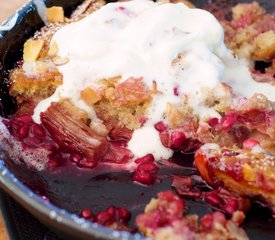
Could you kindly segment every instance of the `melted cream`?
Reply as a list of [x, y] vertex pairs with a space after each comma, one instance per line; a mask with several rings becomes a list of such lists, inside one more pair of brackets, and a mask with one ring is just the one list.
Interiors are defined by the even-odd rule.
[[156, 160], [157, 159], [168, 159], [172, 156], [173, 152], [173, 150], [164, 147], [161, 142], [159, 137], [159, 133], [153, 128], [149, 126], [146, 126], [141, 128], [134, 131], [131, 141], [129, 142], [128, 147], [137, 158], [142, 157], [149, 153], [153, 154]]
[[[122, 76], [121, 82], [130, 77], [143, 77], [145, 83], [150, 89], [153, 81], [157, 82], [158, 89], [162, 94], [155, 97], [149, 109], [148, 120], [144, 128], [135, 131], [129, 145], [129, 149], [137, 156], [153, 153], [156, 159], [171, 157], [172, 152], [161, 145], [158, 134], [152, 125], [163, 118], [167, 103], [180, 103], [182, 98], [173, 94], [174, 87], [178, 87], [179, 95], [184, 94], [188, 96], [190, 104], [196, 114], [200, 115], [202, 119], [220, 116], [217, 112], [203, 104], [207, 93], [206, 88], [211, 89], [221, 82], [227, 82], [231, 84], [235, 93], [250, 97], [253, 92], [262, 92], [273, 100], [275, 96], [274, 91], [275, 87], [269, 86], [268, 90], [264, 84], [254, 82], [249, 73], [246, 64], [235, 59], [223, 43], [223, 29], [213, 15], [206, 11], [198, 9], [191, 9], [181, 3], [159, 5], [151, 1], [143, 0], [133, 0], [135, 1], [111, 3], [106, 5], [99, 10], [79, 21], [68, 25], [57, 31], [53, 37], [52, 41], [57, 43], [59, 49], [58, 56], [69, 58], [69, 63], [58, 67], [63, 76], [63, 84], [59, 86], [53, 96], [43, 101], [37, 106], [33, 117], [36, 122], [40, 122], [40, 113], [46, 110], [52, 101], [57, 101], [62, 97], [70, 97], [75, 105], [87, 111], [92, 119], [96, 118], [93, 110], [80, 100], [80, 91], [89, 86], [98, 87], [101, 79], [117, 76]], [[183, 59], [176, 64], [171, 63], [183, 52]], [[244, 90], [242, 83], [250, 86], [248, 91]], [[149, 136], [154, 136], [154, 140]]]

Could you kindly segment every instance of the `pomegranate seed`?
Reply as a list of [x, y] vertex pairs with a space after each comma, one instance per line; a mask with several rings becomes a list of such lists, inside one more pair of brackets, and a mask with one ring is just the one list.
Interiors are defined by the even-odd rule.
[[154, 172], [158, 170], [158, 166], [153, 163], [148, 163], [144, 162], [146, 163], [142, 163], [138, 166], [137, 170], [138, 168], [138, 171], [150, 172]]
[[83, 160], [83, 156], [81, 154], [77, 153], [72, 153], [70, 156], [70, 160], [75, 163], [78, 163], [82, 158]]
[[59, 162], [53, 160], [49, 160], [48, 165], [48, 169], [52, 170], [60, 166]]
[[157, 122], [154, 126], [155, 128], [158, 132], [162, 132], [166, 130], [167, 126], [161, 121]]
[[28, 136], [29, 130], [29, 124], [27, 123], [23, 125], [18, 129], [18, 135], [22, 138], [24, 138]]
[[179, 96], [179, 91], [178, 87], [175, 87], [173, 90], [173, 92], [175, 96]]
[[84, 158], [80, 160], [77, 164], [78, 167], [83, 168], [95, 168], [97, 165], [97, 163], [93, 161], [90, 161], [85, 158]]
[[154, 175], [150, 174], [152, 173], [145, 172], [141, 172], [137, 171], [134, 173], [133, 180], [134, 181], [138, 182], [142, 184], [149, 185], [153, 184], [155, 179]]
[[92, 211], [89, 209], [83, 209], [80, 213], [80, 215], [79, 216], [86, 219], [90, 219], [94, 217]]
[[200, 225], [203, 231], [206, 231], [211, 230], [212, 226], [213, 218], [213, 216], [209, 214], [207, 214], [203, 216], [200, 221]]
[[160, 133], [160, 138], [161, 142], [164, 147], [168, 148], [172, 147], [170, 145], [170, 135], [168, 131], [164, 131]]
[[171, 147], [174, 148], [180, 148], [183, 144], [184, 140], [186, 139], [185, 135], [183, 131], [175, 131], [171, 133]]
[[236, 210], [237, 212], [238, 207], [238, 203], [237, 200], [233, 199], [229, 199], [225, 207], [223, 207], [223, 210], [229, 214], [232, 215]]
[[117, 209], [119, 218], [123, 223], [127, 223], [131, 218], [131, 214], [127, 209], [121, 208], [119, 208]]
[[22, 123], [29, 123], [33, 121], [31, 116], [29, 115], [20, 115], [22, 116], [18, 116], [14, 117], [15, 121]]
[[113, 219], [115, 216], [116, 212], [116, 208], [113, 206], [109, 206], [111, 207], [107, 207], [109, 208], [106, 210], [109, 214], [110, 212], [110, 214], [112, 217]]
[[236, 123], [237, 119], [237, 115], [235, 114], [229, 114], [225, 116], [221, 119], [222, 127], [222, 129], [226, 131], [229, 131], [234, 124]]
[[259, 145], [259, 141], [258, 141], [254, 139], [247, 139], [243, 141], [243, 148], [247, 149], [251, 149], [256, 146]]
[[204, 198], [206, 202], [207, 202], [216, 207], [218, 207], [222, 205], [222, 199], [219, 199], [221, 198], [217, 195], [212, 193], [206, 193]]
[[109, 212], [105, 211], [103, 211], [97, 214], [95, 220], [96, 218], [96, 222], [102, 225], [109, 225], [114, 222], [114, 220], [112, 216]]
[[64, 161], [63, 157], [62, 156], [59, 152], [54, 152], [49, 155], [49, 159], [50, 159], [48, 164], [48, 168], [53, 169], [62, 165]]
[[140, 164], [141, 163], [150, 162], [154, 162], [155, 160], [153, 155], [152, 154], [148, 154], [144, 156], [135, 160], [135, 163]]
[[209, 120], [208, 123], [211, 127], [213, 127], [219, 123], [219, 119], [217, 118], [213, 118]]
[[147, 118], [145, 117], [141, 117], [139, 120], [139, 121], [142, 127], [147, 121]]
[[45, 137], [46, 135], [46, 133], [44, 129], [41, 125], [35, 124], [33, 124], [32, 127], [32, 131], [35, 136], [40, 137]]

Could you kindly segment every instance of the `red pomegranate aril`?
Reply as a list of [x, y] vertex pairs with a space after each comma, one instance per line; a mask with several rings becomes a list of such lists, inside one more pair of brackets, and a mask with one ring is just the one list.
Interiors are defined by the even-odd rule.
[[135, 160], [135, 163], [140, 164], [141, 163], [150, 162], [154, 162], [155, 160], [153, 155], [152, 154], [148, 154], [144, 156]]
[[41, 125], [35, 124], [33, 124], [32, 127], [32, 131], [34, 135], [38, 137], [42, 137], [42, 138], [46, 136], [46, 133], [44, 129]]
[[89, 209], [83, 209], [80, 213], [80, 215], [79, 216], [86, 219], [90, 219], [94, 217], [94, 216], [91, 210]]
[[219, 119], [217, 118], [213, 118], [209, 120], [208, 123], [211, 127], [213, 127], [219, 123]]
[[21, 126], [18, 130], [18, 135], [22, 138], [24, 138], [28, 136], [29, 130], [29, 125], [30, 124], [26, 123], [25, 124]]
[[138, 171], [150, 172], [154, 172], [158, 170], [158, 166], [156, 164], [152, 163], [148, 162], [150, 163], [146, 163], [145, 161], [145, 163], [141, 163], [138, 167], [138, 169], [137, 167]]
[[78, 167], [83, 168], [95, 168], [97, 165], [97, 163], [93, 161], [90, 161], [85, 158], [84, 158], [80, 160], [77, 164]]
[[166, 131], [161, 132], [160, 134], [160, 138], [161, 142], [164, 147], [169, 148], [171, 147], [170, 144], [171, 146], [170, 141], [170, 135], [169, 131], [166, 130]]
[[235, 114], [229, 114], [225, 116], [221, 119], [222, 127], [222, 129], [226, 131], [229, 131], [234, 124], [236, 123], [237, 119], [237, 115]]
[[95, 219], [97, 223], [101, 224], [102, 225], [108, 225], [114, 222], [114, 218], [113, 217], [111, 213], [110, 215], [110, 213], [106, 211], [103, 211], [97, 214]]
[[213, 218], [213, 216], [209, 214], [205, 215], [200, 219], [200, 226], [203, 231], [211, 230], [212, 226]]
[[81, 154], [77, 153], [72, 153], [70, 156], [70, 160], [75, 163], [78, 163], [82, 158], [83, 160], [83, 156]]
[[229, 199], [225, 206], [223, 208], [224, 211], [231, 215], [236, 211], [238, 210], [238, 204], [237, 200], [233, 199]]
[[155, 177], [153, 174], [146, 172], [141, 172], [137, 171], [134, 173], [133, 180], [134, 181], [139, 182], [139, 183], [147, 185], [150, 185], [154, 183]]
[[206, 193], [204, 198], [206, 202], [216, 207], [220, 207], [222, 204], [222, 199], [219, 199], [221, 198], [217, 195], [212, 193]]
[[60, 166], [60, 163], [59, 162], [52, 159], [50, 159], [48, 163], [48, 167], [47, 165], [48, 169], [52, 170], [55, 169]]
[[21, 123], [29, 123], [33, 121], [31, 116], [29, 115], [20, 115], [22, 116], [18, 116], [14, 117], [14, 120]]
[[48, 164], [48, 168], [53, 169], [57, 167], [62, 165], [64, 161], [63, 157], [62, 156], [59, 152], [54, 152], [50, 154], [49, 157], [50, 160]]
[[124, 223], [127, 223], [131, 218], [131, 213], [126, 209], [122, 208], [118, 208], [117, 210], [119, 219]]
[[154, 125], [155, 129], [159, 132], [162, 132], [166, 130], [167, 126], [161, 121], [159, 122], [158, 122]]
[[259, 145], [259, 141], [258, 141], [254, 139], [247, 139], [243, 141], [243, 148], [247, 149], [251, 149], [256, 146]]
[[173, 92], [175, 96], [179, 96], [179, 91], [178, 87], [174, 87]]
[[139, 121], [142, 127], [145, 123], [146, 123], [148, 119], [145, 117], [141, 117], [139, 120]]
[[108, 207], [106, 211], [111, 214], [112, 217], [114, 218], [116, 214], [116, 208], [113, 206], [109, 206], [111, 207]]
[[174, 148], [180, 148], [183, 144], [183, 143], [186, 138], [186, 137], [183, 131], [175, 131], [171, 133], [171, 147]]

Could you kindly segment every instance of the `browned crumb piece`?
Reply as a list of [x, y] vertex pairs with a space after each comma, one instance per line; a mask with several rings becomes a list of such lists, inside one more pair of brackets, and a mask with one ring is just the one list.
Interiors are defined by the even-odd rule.
[[253, 50], [252, 55], [253, 59], [263, 60], [267, 60], [274, 59], [275, 57], [275, 32], [271, 30], [270, 31], [260, 34], [254, 39], [252, 49], [253, 47]]
[[100, 81], [104, 84], [104, 89], [101, 98], [97, 97], [98, 101], [94, 104], [94, 107], [98, 117], [104, 120], [105, 124], [111, 127], [118, 124], [121, 127], [126, 127], [130, 129], [134, 129], [141, 126], [140, 119], [145, 116], [146, 110], [151, 100], [151, 92], [143, 82], [142, 78], [130, 78], [118, 84], [120, 77], [116, 77], [114, 78]]
[[173, 193], [169, 191], [164, 192], [159, 192], [157, 199], [153, 198], [145, 208], [145, 213], [138, 215], [136, 219], [136, 223], [140, 231], [147, 237], [159, 240], [165, 240], [169, 239], [178, 240], [188, 240], [186, 239], [202, 240], [206, 239], [211, 240], [217, 239], [226, 240], [249, 240], [244, 230], [239, 227], [239, 225], [244, 217], [243, 213], [238, 211], [234, 213], [232, 219], [227, 220], [223, 214], [219, 212], [215, 212], [212, 214], [206, 214], [201, 219], [196, 215], [184, 215], [185, 202]]
[[238, 4], [232, 8], [232, 20], [230, 21], [221, 20], [224, 25], [225, 29], [225, 41], [228, 46], [234, 51], [234, 53], [240, 57], [255, 60], [269, 61], [275, 58], [274, 50], [275, 42], [275, 18], [272, 14], [267, 14], [263, 8], [256, 2], [251, 3], [246, 3]]
[[237, 146], [241, 147], [245, 139], [252, 138], [257, 139], [265, 150], [271, 153], [275, 153], [275, 117], [274, 110], [275, 108], [274, 103], [270, 102], [263, 94], [255, 94], [249, 99], [229, 111], [218, 121], [212, 121], [216, 119], [211, 119], [208, 124], [204, 123], [200, 124], [197, 133], [199, 140], [204, 143], [214, 142], [222, 146]]
[[43, 63], [33, 63], [38, 65], [41, 64], [41, 68], [39, 68], [38, 73], [33, 75], [27, 75], [23, 69], [19, 68], [15, 69], [11, 72], [9, 76], [10, 80], [10, 95], [16, 98], [18, 103], [25, 101], [32, 98], [41, 99], [45, 98], [49, 96], [54, 93], [56, 87], [62, 83], [62, 76], [56, 68], [51, 68], [45, 67]]
[[243, 143], [243, 149], [234, 147], [220, 147], [219, 145], [207, 144], [201, 147], [195, 154], [195, 163], [197, 168], [204, 179], [210, 184], [216, 186], [221, 186], [241, 196], [252, 198], [256, 196], [261, 196], [264, 201], [269, 204], [274, 212], [275, 206], [275, 193], [274, 189], [275, 183], [274, 171], [275, 167], [275, 156], [262, 151], [258, 141], [251, 139], [246, 139]]
[[35, 33], [34, 37], [26, 42], [24, 48], [24, 62], [32, 64], [31, 68], [35, 68], [35, 73], [27, 73], [20, 67], [14, 69], [10, 74], [9, 78], [10, 90], [10, 94], [15, 97], [19, 104], [31, 98], [34, 98], [38, 100], [48, 97], [55, 91], [56, 87], [62, 83], [62, 76], [54, 66], [54, 64], [57, 65], [64, 64], [66, 59], [61, 59], [56, 56], [58, 50], [55, 46], [54, 43], [50, 45], [53, 34], [63, 26], [71, 21], [76, 21], [88, 14], [104, 5], [105, 1], [85, 1], [73, 14], [71, 20], [66, 19], [66, 23], [64, 20], [64, 13], [62, 7], [53, 7], [48, 9], [47, 11], [50, 23], [39, 31]]
[[140, 119], [145, 116], [147, 105], [138, 105], [130, 107], [126, 106], [121, 106], [119, 107], [116, 105], [107, 100], [103, 100], [98, 103], [94, 105], [95, 110], [98, 117], [103, 120], [110, 129], [117, 125], [117, 124], [122, 127], [126, 127], [130, 129], [135, 129], [139, 127], [140, 127], [141, 123], [140, 124]]

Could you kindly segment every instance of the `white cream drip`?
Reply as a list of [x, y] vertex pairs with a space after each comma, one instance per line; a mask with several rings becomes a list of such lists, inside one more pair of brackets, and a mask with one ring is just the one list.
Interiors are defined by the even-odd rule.
[[[121, 82], [130, 77], [143, 77], [145, 83], [150, 89], [153, 81], [157, 82], [158, 89], [162, 94], [155, 97], [149, 109], [148, 120], [144, 128], [135, 131], [129, 145], [129, 149], [139, 156], [139, 150], [142, 154], [153, 153], [157, 159], [166, 158], [173, 153], [161, 145], [157, 134], [153, 134], [154, 129], [153, 124], [163, 119], [167, 103], [181, 103], [181, 97], [173, 95], [173, 88], [178, 87], [180, 95], [185, 94], [189, 97], [189, 102], [195, 113], [203, 118], [220, 116], [216, 111], [204, 105], [205, 93], [203, 89], [208, 88], [212, 89], [221, 82], [230, 83], [235, 93], [249, 98], [254, 92], [259, 92], [268, 96], [271, 100], [275, 100], [275, 87], [253, 81], [245, 63], [234, 58], [223, 42], [223, 29], [213, 15], [206, 11], [198, 9], [191, 9], [181, 3], [159, 5], [149, 0], [133, 0], [135, 1], [111, 3], [106, 5], [96, 12], [77, 22], [69, 24], [57, 31], [53, 37], [52, 42], [56, 42], [59, 50], [58, 56], [69, 58], [69, 63], [58, 67], [63, 76], [63, 84], [59, 86], [53, 96], [40, 102], [36, 108], [33, 118], [36, 122], [40, 122], [40, 113], [46, 110], [52, 101], [57, 101], [63, 97], [69, 97], [75, 105], [87, 111], [92, 119], [96, 118], [94, 111], [80, 100], [80, 91], [89, 86], [98, 87], [101, 79], [117, 76], [122, 76]], [[141, 132], [145, 137], [150, 133], [158, 139], [156, 143], [149, 146], [147, 141], [142, 141]], [[172, 62], [181, 53], [185, 54], [179, 65], [173, 66]], [[246, 86], [245, 90], [242, 83]]]

